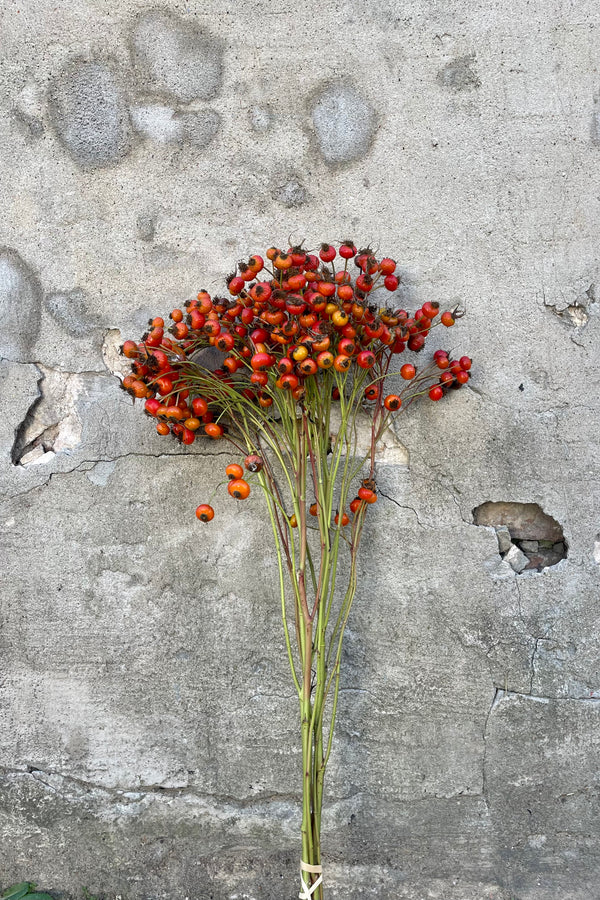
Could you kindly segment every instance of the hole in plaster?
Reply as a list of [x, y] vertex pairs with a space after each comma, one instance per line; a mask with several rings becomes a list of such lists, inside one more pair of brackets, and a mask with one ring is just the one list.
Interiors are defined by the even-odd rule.
[[504, 502], [494, 502], [488, 501], [475, 508], [473, 512], [474, 523], [479, 526], [493, 527], [496, 531], [499, 553], [517, 573], [529, 570], [539, 571], [555, 565], [567, 556], [568, 545], [564, 537], [562, 526], [553, 518], [544, 512], [538, 504], [532, 503]]
[[591, 283], [585, 291], [569, 305], [561, 306], [559, 302], [551, 302], [544, 300], [544, 306], [549, 309], [558, 317], [574, 328], [579, 329], [583, 328], [588, 323], [590, 316], [597, 311], [598, 305], [598, 299], [596, 295], [597, 289], [595, 283]]
[[[43, 462], [48, 462], [55, 454], [54, 449], [54, 445], [59, 433], [59, 425], [55, 424], [45, 429], [31, 441], [20, 448], [15, 443], [14, 464], [27, 465]], [[31, 423], [27, 418], [23, 424], [27, 426]]]
[[[410, 463], [409, 451], [397, 438], [393, 428], [388, 426], [380, 437], [374, 460], [377, 464], [408, 467]], [[372, 419], [368, 414], [361, 411], [356, 416], [355, 427], [356, 453], [358, 457], [365, 456], [370, 452], [372, 430]], [[330, 447], [335, 441], [341, 424], [340, 411], [337, 405], [331, 409], [330, 428]]]
[[122, 378], [131, 371], [131, 365], [129, 360], [120, 354], [120, 348], [123, 342], [121, 336], [121, 331], [115, 328], [111, 328], [106, 331], [104, 335], [102, 347], [102, 355], [104, 363], [109, 372]]
[[208, 347], [197, 351], [190, 356], [190, 360], [202, 367], [212, 372], [222, 367], [223, 360], [227, 357], [227, 353], [221, 351], [214, 347]]
[[38, 382], [38, 395], [29, 407], [24, 418], [16, 430], [11, 455], [13, 465], [28, 465], [46, 463], [50, 461], [56, 453], [69, 450], [80, 444], [82, 428], [77, 409], [77, 399], [81, 390], [81, 377], [76, 374], [68, 374], [47, 368], [38, 363], [40, 375]]

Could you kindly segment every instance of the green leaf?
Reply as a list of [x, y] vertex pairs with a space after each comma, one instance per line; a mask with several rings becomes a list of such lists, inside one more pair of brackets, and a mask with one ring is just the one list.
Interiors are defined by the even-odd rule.
[[1, 895], [0, 900], [18, 900], [28, 894], [28, 893], [31, 888], [35, 888], [34, 884], [27, 882], [23, 882], [14, 885], [9, 888]]
[[44, 892], [35, 892], [27, 894], [25, 900], [55, 900], [50, 895]]

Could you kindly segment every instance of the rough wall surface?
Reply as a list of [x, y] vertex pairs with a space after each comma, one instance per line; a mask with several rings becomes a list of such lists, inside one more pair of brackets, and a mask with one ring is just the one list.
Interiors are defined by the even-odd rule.
[[[84, 893], [126, 900], [288, 900], [297, 894], [299, 769], [296, 709], [284, 658], [273, 560], [260, 501], [219, 509], [219, 526], [200, 531], [192, 512], [222, 471], [223, 457], [212, 448], [167, 448], [117, 386], [114, 351], [124, 337], [139, 336], [150, 313], [164, 313], [203, 286], [216, 289], [233, 262], [249, 252], [293, 238], [370, 241], [401, 261], [404, 303], [462, 300], [469, 309], [455, 340], [477, 360], [471, 388], [399, 418], [398, 435], [409, 456], [378, 467], [382, 498], [369, 522], [362, 560], [362, 589], [350, 622], [325, 826], [327, 896], [452, 900], [588, 900], [597, 895], [600, 872], [599, 768], [600, 732], [598, 391], [600, 166], [600, 18], [597, 2], [438, 0], [285, 4], [276, 0], [181, 2], [10, 0], [0, 9], [0, 308], [2, 312], [0, 452], [2, 579], [0, 634], [0, 887], [28, 877], [70, 900]], [[494, 527], [474, 525], [473, 510], [488, 502], [537, 504], [563, 528], [567, 557], [541, 571], [500, 553]]]

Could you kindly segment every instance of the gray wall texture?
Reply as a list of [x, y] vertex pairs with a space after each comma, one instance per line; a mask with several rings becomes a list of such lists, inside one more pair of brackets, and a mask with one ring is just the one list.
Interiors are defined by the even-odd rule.
[[[413, 408], [398, 420], [398, 452], [383, 454], [377, 472], [383, 496], [369, 520], [361, 561], [362, 588], [350, 621], [325, 823], [325, 876], [329, 897], [428, 900], [587, 900], [598, 896], [600, 874], [599, 755], [600, 751], [598, 390], [600, 165], [600, 14], [593, 0], [443, 0], [308, 2], [185, 2], [8, 0], [1, 7], [0, 177], [1, 455], [0, 886], [28, 878], [73, 900], [85, 893], [126, 900], [288, 900], [297, 895], [299, 784], [297, 712], [283, 650], [273, 555], [260, 497], [236, 508], [219, 499], [213, 527], [200, 526], [192, 513], [221, 475], [227, 451], [199, 444], [186, 450], [161, 439], [118, 386], [116, 349], [124, 338], [139, 336], [150, 313], [162, 315], [204, 286], [216, 291], [237, 258], [286, 239], [370, 241], [400, 261], [404, 303], [463, 301], [469, 309], [453, 340], [475, 359], [474, 380], [448, 402]], [[536, 504], [559, 525], [529, 529], [520, 504]], [[472, 511], [488, 501], [515, 505], [482, 525]]]

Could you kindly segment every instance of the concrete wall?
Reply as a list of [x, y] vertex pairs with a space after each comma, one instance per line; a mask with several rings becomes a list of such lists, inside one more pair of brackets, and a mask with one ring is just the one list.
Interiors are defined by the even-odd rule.
[[[473, 382], [445, 403], [414, 408], [399, 420], [398, 436], [410, 456], [378, 467], [382, 498], [369, 521], [361, 565], [362, 588], [349, 627], [339, 722], [328, 789], [325, 856], [328, 897], [460, 900], [587, 900], [596, 895], [600, 869], [598, 782], [600, 742], [598, 392], [600, 164], [600, 49], [598, 3], [555, 0], [306, 3], [142, 2], [11, 0], [1, 9], [0, 136], [1, 481], [0, 886], [28, 877], [72, 900], [84, 893], [127, 900], [288, 900], [297, 894], [299, 769], [296, 708], [283, 654], [273, 558], [259, 498], [238, 509], [220, 499], [214, 528], [201, 527], [192, 512], [221, 475], [224, 458], [204, 444], [186, 450], [160, 440], [117, 385], [115, 349], [123, 338], [139, 335], [149, 314], [164, 314], [202, 286], [216, 290], [237, 258], [288, 238], [370, 241], [400, 261], [405, 303], [464, 301], [468, 309], [453, 342], [476, 359]], [[473, 509], [487, 502], [536, 503], [563, 528], [569, 555], [553, 566], [516, 572], [499, 553], [494, 527], [474, 524]]]

